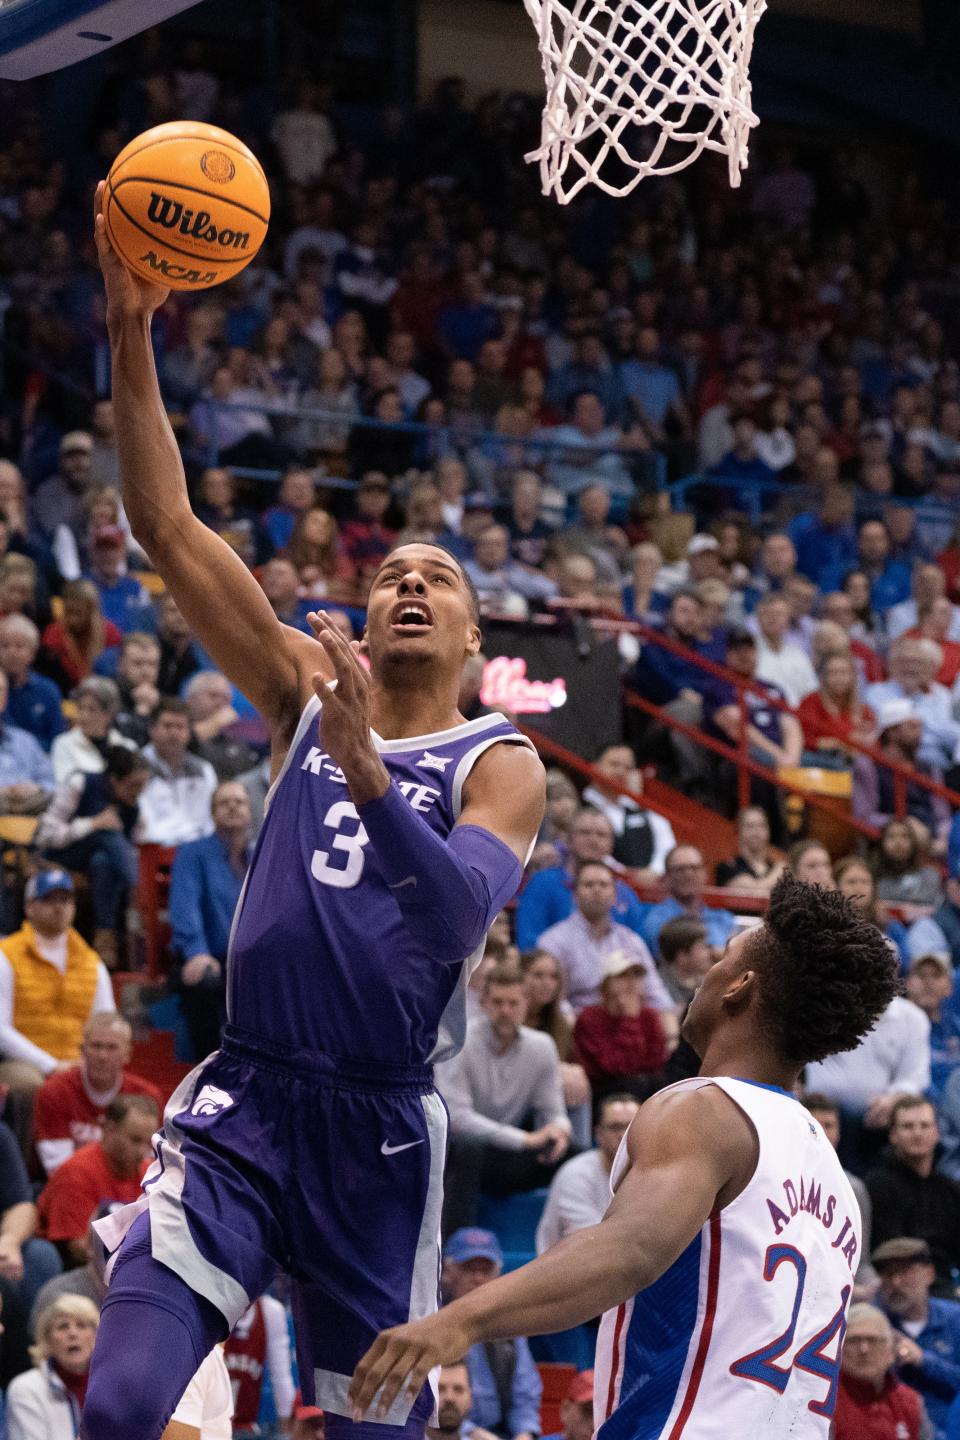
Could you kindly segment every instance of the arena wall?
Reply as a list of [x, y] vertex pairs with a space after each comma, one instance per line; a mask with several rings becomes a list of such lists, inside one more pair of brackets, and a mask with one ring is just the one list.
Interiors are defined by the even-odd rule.
[[[458, 74], [465, 79], [471, 99], [492, 89], [517, 90], [537, 94], [543, 90], [534, 29], [520, 0], [420, 0], [418, 19], [418, 94], [424, 98], [443, 75]], [[920, 33], [920, 0], [769, 0], [771, 14], [808, 16], [812, 19]]]

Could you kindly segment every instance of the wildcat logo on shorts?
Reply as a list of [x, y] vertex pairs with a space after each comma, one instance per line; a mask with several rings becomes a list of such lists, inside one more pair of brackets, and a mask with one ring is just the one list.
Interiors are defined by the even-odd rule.
[[212, 1116], [218, 1114], [235, 1103], [234, 1098], [228, 1093], [211, 1084], [207, 1084], [202, 1086], [191, 1108], [191, 1113], [198, 1116]]

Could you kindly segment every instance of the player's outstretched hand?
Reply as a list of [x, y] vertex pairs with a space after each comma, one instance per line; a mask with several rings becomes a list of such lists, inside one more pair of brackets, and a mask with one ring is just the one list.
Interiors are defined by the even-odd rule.
[[137, 276], [124, 264], [110, 242], [107, 234], [103, 209], [105, 182], [101, 181], [97, 186], [94, 201], [94, 236], [99, 262], [104, 278], [107, 300], [107, 318], [108, 328], [123, 318], [136, 317], [148, 319], [165, 303], [170, 293], [169, 288], [158, 285]]
[[426, 1319], [390, 1329], [380, 1335], [356, 1367], [348, 1393], [354, 1422], [360, 1422], [377, 1399], [375, 1417], [382, 1421], [402, 1389], [411, 1404], [415, 1401], [433, 1368], [460, 1359], [467, 1353], [471, 1342], [465, 1326], [458, 1319], [454, 1305]]
[[389, 785], [389, 777], [373, 745], [370, 735], [370, 679], [359, 658], [356, 646], [347, 641], [323, 612], [312, 612], [307, 616], [312, 631], [326, 653], [333, 668], [335, 681], [329, 681], [319, 672], [312, 676], [313, 687], [322, 703], [320, 722], [320, 741], [324, 750], [343, 771], [355, 803], [362, 803], [383, 793]]

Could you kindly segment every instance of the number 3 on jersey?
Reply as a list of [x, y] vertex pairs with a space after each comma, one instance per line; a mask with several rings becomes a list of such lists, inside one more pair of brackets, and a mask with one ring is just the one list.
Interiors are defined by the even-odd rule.
[[[840, 1356], [846, 1324], [846, 1305], [850, 1291], [848, 1286], [842, 1290], [838, 1311], [823, 1328], [803, 1344], [786, 1367], [775, 1363], [792, 1347], [806, 1280], [807, 1266], [805, 1258], [794, 1246], [784, 1245], [769, 1245], [765, 1258], [763, 1279], [771, 1283], [782, 1265], [789, 1264], [796, 1270], [796, 1288], [789, 1325], [783, 1333], [759, 1349], [736, 1361], [729, 1368], [733, 1375], [767, 1386], [782, 1395], [786, 1389], [792, 1371], [795, 1367], [829, 1381], [828, 1395], [821, 1401], [809, 1401], [808, 1408], [815, 1414], [831, 1417], [835, 1408], [839, 1378]], [[836, 1357], [832, 1360], [823, 1352], [836, 1337], [837, 1341]]]
[[[354, 887], [360, 880], [365, 861], [364, 848], [369, 840], [354, 805], [346, 801], [339, 801], [330, 806], [324, 818], [323, 824], [336, 832], [331, 842], [330, 850], [317, 849], [312, 853], [311, 870], [313, 877], [322, 883], [337, 888], [345, 889]], [[344, 864], [331, 864], [331, 851], [339, 851], [347, 857]], [[341, 829], [345, 821], [356, 823], [356, 829]]]

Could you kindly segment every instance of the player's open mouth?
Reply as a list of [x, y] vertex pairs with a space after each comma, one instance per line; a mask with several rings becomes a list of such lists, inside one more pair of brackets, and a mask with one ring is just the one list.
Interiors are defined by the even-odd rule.
[[433, 626], [433, 617], [429, 606], [419, 601], [403, 600], [393, 607], [390, 619], [391, 627], [394, 632], [410, 635], [426, 634]]

